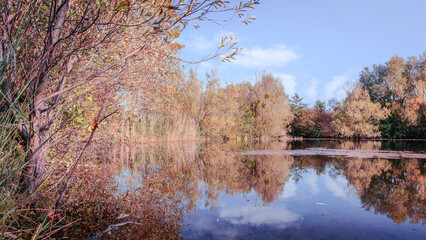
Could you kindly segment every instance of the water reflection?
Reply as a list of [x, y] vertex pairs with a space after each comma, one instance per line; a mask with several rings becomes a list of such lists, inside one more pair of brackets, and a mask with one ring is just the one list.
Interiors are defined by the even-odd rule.
[[264, 225], [273, 225], [279, 228], [284, 228], [290, 223], [303, 219], [301, 215], [295, 213], [287, 209], [283, 208], [278, 211], [274, 208], [269, 207], [261, 208], [254, 206], [235, 206], [237, 207], [222, 208], [219, 215], [220, 219], [228, 220], [231, 224], [250, 224], [255, 226]]
[[[135, 221], [140, 221], [141, 209], [156, 206], [167, 208], [167, 204], [171, 204], [170, 212], [164, 215], [175, 222], [176, 231], [170, 231], [166, 238], [176, 238], [201, 239], [259, 238], [261, 236], [271, 239], [280, 237], [293, 238], [345, 238], [344, 232], [350, 232], [354, 238], [366, 238], [365, 233], [374, 238], [406, 238], [426, 236], [425, 219], [426, 195], [425, 191], [426, 161], [422, 159], [399, 159], [395, 160], [348, 158], [344, 156], [322, 156], [310, 155], [302, 156], [280, 155], [242, 155], [237, 153], [254, 150], [270, 150], [281, 151], [314, 147], [322, 147], [349, 150], [377, 150], [388, 149], [391, 145], [380, 142], [365, 142], [311, 141], [305, 142], [277, 142], [270, 144], [258, 144], [230, 142], [226, 144], [198, 143], [145, 145], [134, 150], [111, 147], [112, 153], [104, 155], [95, 152], [96, 159], [95, 163], [99, 166], [114, 166], [118, 169], [114, 177], [121, 176], [120, 181], [115, 180], [116, 190], [133, 200], [127, 204], [142, 202], [145, 208], [132, 207], [130, 213]], [[136, 239], [141, 233], [139, 225], [127, 226], [125, 233]], [[425, 147], [424, 143], [416, 144], [417, 148], [411, 149], [421, 154], [421, 146]], [[150, 196], [157, 201], [146, 201]], [[121, 206], [124, 211], [130, 209]], [[186, 220], [182, 217], [185, 211]]]

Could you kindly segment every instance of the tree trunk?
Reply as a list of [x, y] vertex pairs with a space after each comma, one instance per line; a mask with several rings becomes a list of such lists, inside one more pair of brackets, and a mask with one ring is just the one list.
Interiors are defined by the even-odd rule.
[[[47, 153], [49, 146], [50, 131], [52, 123], [50, 122], [53, 110], [58, 101], [54, 101], [50, 107], [44, 99], [43, 101], [46, 85], [46, 77], [52, 69], [52, 61], [62, 29], [69, 4], [69, 0], [63, 0], [56, 10], [56, 5], [51, 5], [51, 9], [56, 12], [56, 16], [48, 21], [52, 27], [49, 41], [46, 43], [45, 54], [40, 55], [45, 57], [41, 64], [40, 70], [36, 79], [38, 81], [34, 81], [29, 85], [34, 94], [34, 98], [29, 108], [30, 118], [29, 117], [30, 126], [29, 131], [30, 133], [26, 139], [27, 156], [26, 159], [28, 161], [26, 166], [24, 167], [21, 179], [21, 186], [24, 191], [27, 190], [33, 191], [39, 186], [42, 181], [42, 177], [45, 170], [45, 165], [47, 158]], [[70, 60], [67, 71], [69, 72], [75, 60]], [[63, 84], [59, 85], [58, 92], [63, 88]], [[60, 93], [56, 98], [56, 100], [60, 99]]]
[[27, 164], [24, 168], [23, 173], [21, 179], [21, 184], [23, 191], [28, 190], [32, 191], [36, 189], [40, 184], [42, 180], [43, 173], [45, 172], [45, 165], [47, 158], [47, 154], [49, 146], [50, 130], [51, 126], [50, 122], [50, 118], [48, 112], [44, 111], [48, 105], [43, 102], [38, 104], [37, 97], [34, 105], [37, 106], [30, 116], [31, 129], [32, 127], [31, 133], [27, 139], [26, 146], [27, 144]]

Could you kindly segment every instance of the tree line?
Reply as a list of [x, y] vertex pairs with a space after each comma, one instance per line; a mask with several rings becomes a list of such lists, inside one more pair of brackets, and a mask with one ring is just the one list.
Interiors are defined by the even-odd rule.
[[396, 56], [392, 57], [388, 62], [364, 68], [358, 79], [351, 87], [342, 101], [331, 99], [328, 103], [317, 101], [313, 108], [309, 108], [296, 93], [290, 100], [295, 119], [291, 124], [292, 135], [304, 137], [329, 137], [352, 138], [426, 138], [426, 52], [418, 57], [410, 57], [406, 59]]
[[[164, 87], [164, 92], [150, 102], [149, 106], [141, 106], [141, 101], [136, 101], [134, 111], [127, 110], [121, 113], [129, 117], [124, 118], [118, 114], [106, 120], [99, 132], [99, 137], [108, 136], [103, 139], [120, 139], [127, 138], [132, 142], [159, 140], [178, 140], [207, 138], [220, 139], [240, 138], [261, 139], [281, 137], [286, 136], [289, 132], [289, 125], [293, 116], [287, 96], [284, 91], [284, 86], [279, 79], [265, 72], [257, 77], [258, 81], [254, 84], [244, 82], [223, 86], [218, 78], [216, 70], [207, 73], [205, 80], [200, 79], [196, 70], [190, 69], [189, 73], [180, 81]], [[117, 127], [120, 123], [129, 126], [125, 131]]]
[[[192, 138], [203, 137], [228, 139], [232, 138], [255, 139], [276, 138], [288, 136], [310, 138], [346, 138], [355, 139], [378, 138], [399, 138], [403, 139], [414, 138], [426, 138], [426, 106], [425, 101], [426, 53], [417, 57], [410, 57], [405, 60], [397, 56], [393, 57], [386, 63], [364, 68], [355, 82], [349, 83], [346, 97], [339, 101], [334, 98], [326, 102], [318, 100], [313, 107], [309, 107], [297, 93], [290, 97], [284, 93], [285, 88], [280, 79], [266, 72], [257, 75], [255, 83], [245, 82], [223, 85], [214, 70], [207, 74], [204, 80], [199, 79], [197, 71], [192, 68], [180, 82], [169, 85], [159, 101], [152, 101], [149, 111], [139, 111], [131, 121], [140, 126], [141, 119], [157, 115], [163, 117], [163, 125], [173, 125], [175, 130], [180, 127], [175, 119], [186, 119], [186, 123], [192, 123], [184, 126], [192, 131]], [[164, 136], [168, 135], [167, 131], [163, 131]]]

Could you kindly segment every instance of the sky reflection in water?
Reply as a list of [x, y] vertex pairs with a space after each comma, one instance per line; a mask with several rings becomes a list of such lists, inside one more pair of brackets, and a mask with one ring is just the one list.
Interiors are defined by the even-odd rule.
[[[127, 175], [139, 176], [136, 182], [142, 186], [148, 177], [173, 186], [172, 193], [168, 193], [181, 203], [186, 212], [183, 227], [179, 231], [183, 239], [426, 239], [425, 212], [426, 204], [425, 181], [426, 177], [425, 142], [352, 142], [330, 141], [295, 141], [253, 145], [230, 142], [226, 144], [214, 144], [156, 145], [134, 154], [135, 158], [129, 158], [125, 173], [115, 180], [122, 184], [127, 182]], [[385, 156], [404, 156], [394, 151], [405, 151], [405, 154], [420, 154], [418, 159], [405, 159], [369, 158], [363, 153], [374, 151], [379, 154], [386, 149]], [[323, 149], [340, 149], [342, 154], [332, 155], [336, 151]], [[296, 154], [282, 154], [296, 150]], [[114, 156], [118, 159], [126, 159], [121, 156]], [[321, 155], [314, 155], [316, 150]]]
[[[391, 198], [391, 192], [382, 193], [378, 192], [371, 193], [370, 189], [374, 189], [374, 185], [383, 186], [384, 191], [390, 190], [385, 187], [396, 180], [402, 181], [399, 175], [389, 176], [395, 161], [397, 166], [408, 165], [397, 161], [363, 159], [352, 160], [342, 157], [337, 160], [333, 157], [315, 156], [298, 156], [294, 161], [310, 162], [299, 169], [293, 167], [289, 176], [282, 176], [286, 180], [283, 188], [276, 200], [270, 202], [262, 200], [262, 194], [253, 189], [247, 193], [227, 194], [225, 188], [213, 204], [205, 194], [197, 203], [197, 208], [186, 215], [187, 219], [184, 222], [183, 239], [426, 239], [426, 229], [421, 220], [419, 224], [412, 224], [409, 216], [395, 216], [398, 212], [398, 203], [393, 204], [391, 199], [387, 203], [386, 199]], [[420, 208], [420, 220], [425, 218], [424, 208], [425, 200], [423, 191], [423, 198], [413, 200], [411, 208], [415, 207]], [[369, 169], [365, 170], [367, 166], [385, 164], [391, 163], [379, 170]], [[201, 183], [199, 187], [201, 192], [207, 193], [209, 188], [208, 184]], [[424, 160], [409, 160], [418, 161], [424, 180]], [[260, 156], [254, 156], [255, 161], [268, 162]], [[368, 172], [371, 179], [363, 179], [364, 170]], [[398, 186], [390, 184], [392, 191], [398, 192]], [[359, 169], [359, 177], [353, 165], [362, 165]], [[408, 183], [401, 188], [411, 189], [413, 184]], [[411, 175], [403, 170], [402, 175]], [[416, 186], [424, 189], [424, 181], [422, 186]], [[321, 167], [313, 167], [308, 165], [316, 165]], [[399, 198], [407, 197], [402, 194]], [[373, 194], [383, 195], [377, 197]], [[361, 185], [366, 181], [367, 185]], [[407, 199], [405, 203], [411, 201]]]

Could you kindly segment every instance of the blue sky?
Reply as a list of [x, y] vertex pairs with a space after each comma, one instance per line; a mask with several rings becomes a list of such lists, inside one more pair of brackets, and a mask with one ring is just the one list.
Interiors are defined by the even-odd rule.
[[181, 53], [184, 60], [198, 60], [207, 55], [219, 45], [222, 36], [236, 34], [238, 46], [245, 50], [232, 63], [224, 63], [218, 60], [213, 60], [195, 65], [200, 75], [216, 67], [223, 84], [246, 81], [255, 82], [255, 75], [265, 70], [280, 78], [288, 95], [298, 92], [305, 102], [312, 104], [318, 99], [327, 100], [333, 97], [340, 99], [345, 96], [346, 83], [355, 80], [363, 67], [386, 62], [395, 54], [401, 57], [417, 56], [426, 51], [426, 11], [426, 0], [353, 0], [349, 1], [335, 0], [261, 0], [261, 4], [247, 14], [257, 16], [256, 21], [248, 25], [240, 23], [232, 23], [222, 26], [209, 22], [200, 22], [201, 29], [189, 27], [183, 31], [179, 41], [186, 46]]

